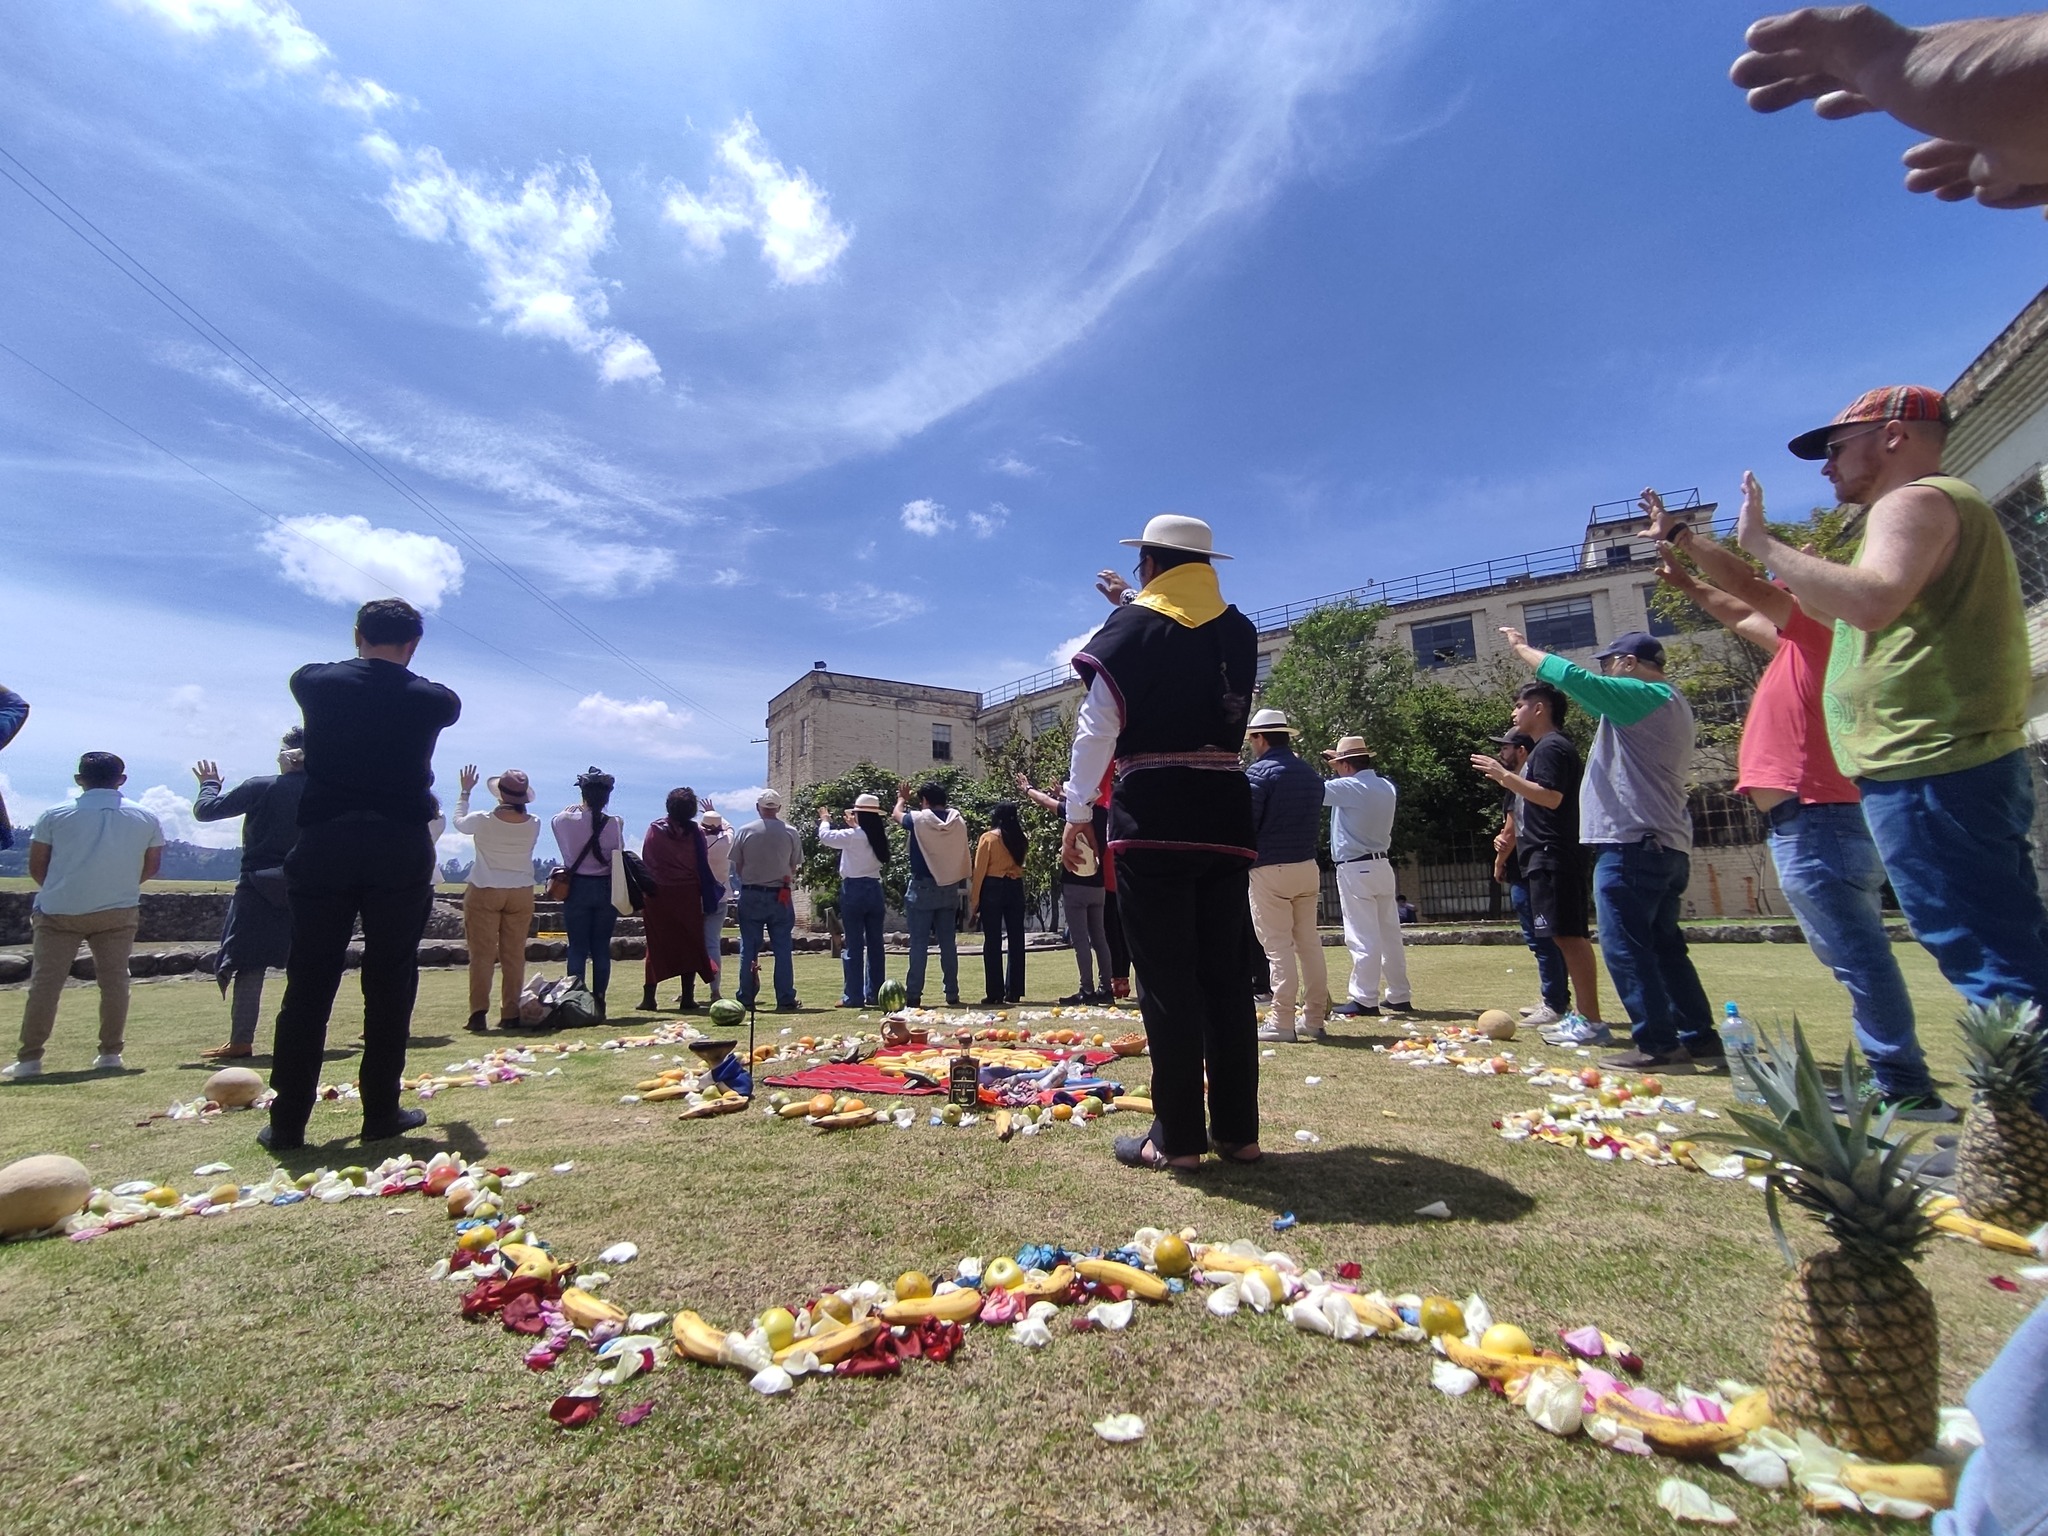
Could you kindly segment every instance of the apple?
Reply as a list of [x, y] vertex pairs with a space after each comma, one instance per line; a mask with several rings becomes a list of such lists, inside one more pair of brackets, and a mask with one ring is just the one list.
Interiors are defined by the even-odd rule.
[[1640, 1083], [1640, 1092], [1649, 1096], [1661, 1096], [1663, 1089], [1663, 1085], [1660, 1079], [1654, 1076], [1643, 1077]]
[[1578, 1080], [1581, 1086], [1588, 1089], [1595, 1089], [1599, 1088], [1603, 1080], [1601, 1072], [1595, 1068], [1588, 1067], [1579, 1071]]

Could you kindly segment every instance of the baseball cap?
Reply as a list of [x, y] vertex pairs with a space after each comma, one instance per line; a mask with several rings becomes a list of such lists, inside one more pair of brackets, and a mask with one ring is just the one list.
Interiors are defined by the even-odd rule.
[[780, 808], [784, 803], [782, 795], [778, 791], [771, 789], [766, 789], [759, 794], [755, 803], [757, 807], [770, 806]]
[[1865, 392], [1827, 424], [1795, 436], [1787, 446], [1794, 456], [1811, 461], [1826, 459], [1828, 436], [1838, 426], [1857, 423], [1881, 423], [1893, 420], [1938, 422], [1946, 427], [1952, 420], [1942, 392], [1927, 386], [1903, 385], [1882, 387]]
[[1645, 631], [1619, 634], [1606, 646], [1595, 653], [1594, 660], [1600, 660], [1621, 656], [1634, 656], [1662, 669], [1665, 659], [1665, 651], [1660, 641]]
[[1525, 732], [1511, 730], [1487, 739], [1498, 745], [1505, 747], [1513, 747], [1528, 751], [1533, 750], [1536, 745], [1535, 739]]

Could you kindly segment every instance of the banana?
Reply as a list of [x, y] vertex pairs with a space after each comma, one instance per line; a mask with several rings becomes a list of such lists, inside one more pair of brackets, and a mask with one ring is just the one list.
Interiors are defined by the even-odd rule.
[[1146, 1113], [1155, 1113], [1152, 1099], [1144, 1096], [1120, 1095], [1113, 1100], [1114, 1107], [1120, 1111], [1130, 1111]]
[[961, 1289], [929, 1297], [888, 1302], [879, 1308], [877, 1315], [890, 1325], [913, 1324], [926, 1318], [935, 1318], [958, 1323], [967, 1323], [977, 1317], [984, 1302], [980, 1291], [970, 1288]]
[[724, 1334], [710, 1325], [695, 1311], [683, 1310], [675, 1315], [672, 1325], [672, 1335], [679, 1350], [687, 1357], [698, 1362], [713, 1365], [728, 1365]]
[[1987, 1248], [2025, 1256], [2035, 1256], [2035, 1249], [2024, 1236], [1999, 1226], [1972, 1218], [1955, 1209], [1946, 1209], [1933, 1217], [1933, 1224], [1940, 1230], [1974, 1241]]
[[797, 1352], [807, 1350], [814, 1354], [822, 1364], [833, 1364], [864, 1349], [890, 1325], [879, 1315], [871, 1315], [865, 1319], [845, 1325], [825, 1334], [799, 1340], [776, 1352], [774, 1358], [778, 1364]]
[[1043, 1279], [1027, 1279], [1021, 1284], [1012, 1288], [1013, 1294], [1031, 1300], [1060, 1300], [1069, 1292], [1076, 1278], [1076, 1272], [1072, 1266], [1062, 1264]]
[[533, 1278], [545, 1283], [574, 1270], [573, 1263], [561, 1263], [545, 1250], [528, 1244], [509, 1242], [500, 1244], [499, 1252], [505, 1259], [514, 1264], [514, 1278]]
[[1597, 1399], [1594, 1411], [1636, 1431], [1655, 1449], [1677, 1456], [1710, 1457], [1732, 1449], [1741, 1443], [1749, 1431], [1730, 1423], [1697, 1424], [1681, 1418], [1647, 1411], [1619, 1393], [1608, 1393]]
[[1459, 1337], [1448, 1332], [1438, 1336], [1447, 1357], [1455, 1364], [1488, 1379], [1507, 1382], [1540, 1368], [1555, 1368], [1576, 1376], [1576, 1368], [1572, 1362], [1554, 1354], [1538, 1353], [1525, 1355], [1500, 1353], [1482, 1350], [1467, 1344]]
[[1196, 1249], [1194, 1264], [1195, 1269], [1206, 1271], [1243, 1274], [1265, 1263], [1264, 1258], [1231, 1253], [1220, 1247], [1207, 1247]]
[[641, 1093], [642, 1102], [663, 1102], [684, 1097], [689, 1090], [681, 1084], [657, 1082], [654, 1086]]
[[560, 1301], [564, 1316], [573, 1326], [587, 1331], [600, 1323], [609, 1322], [623, 1325], [629, 1317], [624, 1310], [579, 1287], [572, 1286], [563, 1292]]
[[1009, 1109], [1000, 1109], [995, 1113], [994, 1120], [997, 1137], [1000, 1142], [1006, 1142], [1011, 1139], [1014, 1133], [1013, 1117]]
[[1404, 1325], [1397, 1313], [1364, 1295], [1356, 1293], [1344, 1293], [1351, 1308], [1361, 1323], [1387, 1333], [1393, 1333]]
[[1746, 1432], [1771, 1426], [1772, 1421], [1768, 1393], [1764, 1391], [1755, 1391], [1737, 1399], [1727, 1410], [1727, 1419], [1729, 1424]]
[[863, 1108], [859, 1110], [846, 1111], [820, 1117], [812, 1122], [821, 1132], [878, 1124], [877, 1111]]
[[801, 1100], [796, 1102], [783, 1105], [777, 1112], [779, 1117], [785, 1119], [800, 1119], [806, 1117], [809, 1113], [809, 1100]]
[[1853, 1462], [1844, 1467], [1841, 1477], [1843, 1485], [1856, 1494], [1875, 1493], [1925, 1504], [1934, 1509], [1947, 1509], [1953, 1502], [1956, 1475], [1953, 1469], [1925, 1464], [1886, 1465]]
[[1165, 1280], [1156, 1275], [1120, 1262], [1097, 1259], [1082, 1259], [1074, 1266], [1081, 1276], [1094, 1281], [1119, 1285], [1145, 1301], [1162, 1302], [1169, 1299], [1171, 1291]]
[[738, 1112], [747, 1109], [752, 1101], [745, 1098], [723, 1098], [713, 1102], [707, 1102], [684, 1110], [678, 1118], [685, 1119], [711, 1118]]

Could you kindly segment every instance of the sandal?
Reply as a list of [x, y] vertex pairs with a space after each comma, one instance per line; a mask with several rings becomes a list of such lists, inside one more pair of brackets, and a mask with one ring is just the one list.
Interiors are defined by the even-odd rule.
[[1193, 1172], [1200, 1164], [1178, 1164], [1158, 1150], [1155, 1139], [1158, 1131], [1156, 1120], [1153, 1126], [1146, 1134], [1115, 1137], [1113, 1144], [1113, 1154], [1118, 1162], [1127, 1166], [1150, 1169], [1156, 1171], [1172, 1169], [1184, 1172]]
[[1240, 1155], [1251, 1143], [1224, 1143], [1211, 1140], [1211, 1147], [1223, 1162], [1243, 1166], [1253, 1166], [1263, 1161], [1266, 1154], [1261, 1150], [1249, 1158]]
[[241, 1045], [232, 1042], [203, 1050], [198, 1053], [201, 1058], [207, 1060], [235, 1060], [252, 1058], [255, 1053], [253, 1045]]

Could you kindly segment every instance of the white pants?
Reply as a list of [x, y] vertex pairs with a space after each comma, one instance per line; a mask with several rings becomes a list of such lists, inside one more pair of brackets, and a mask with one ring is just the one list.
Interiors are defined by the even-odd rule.
[[1350, 1001], [1375, 1008], [1381, 1002], [1383, 982], [1386, 1002], [1402, 1006], [1412, 1001], [1396, 901], [1396, 879], [1391, 863], [1386, 857], [1339, 864], [1337, 871], [1346, 947], [1353, 958], [1348, 990]]
[[1312, 861], [1254, 867], [1250, 872], [1250, 903], [1255, 932], [1268, 960], [1273, 986], [1273, 1019], [1284, 1028], [1294, 1025], [1302, 975], [1306, 980], [1303, 1021], [1311, 1029], [1321, 1029], [1330, 1007], [1327, 971], [1315, 918], [1321, 885], [1319, 867]]

